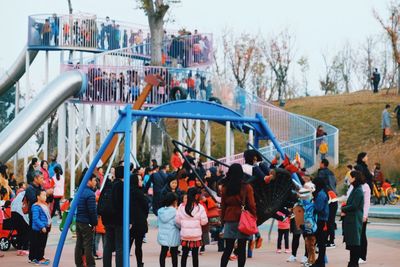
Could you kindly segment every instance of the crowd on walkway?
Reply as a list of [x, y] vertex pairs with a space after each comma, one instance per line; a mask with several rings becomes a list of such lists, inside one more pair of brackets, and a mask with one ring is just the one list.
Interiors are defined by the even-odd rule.
[[213, 90], [211, 82], [201, 72], [183, 71], [174, 69], [149, 67], [145, 66], [143, 74], [133, 69], [125, 69], [118, 73], [101, 68], [91, 67], [87, 70], [88, 76], [88, 89], [82, 97], [83, 101], [123, 103], [132, 103], [136, 101], [144, 89], [145, 84], [143, 75], [153, 74], [160, 75], [164, 82], [160, 85], [153, 88], [146, 100], [147, 105], [156, 105], [165, 103], [169, 101], [184, 99], [213, 100]]
[[[160, 246], [160, 266], [165, 266], [166, 257], [171, 257], [173, 266], [178, 266], [178, 255], [181, 254], [181, 266], [186, 266], [189, 255], [194, 266], [199, 266], [200, 257], [211, 243], [215, 243], [221, 254], [221, 266], [227, 266], [229, 261], [238, 261], [238, 266], [244, 266], [247, 258], [253, 257], [253, 250], [262, 246], [262, 238], [259, 233], [245, 234], [240, 229], [242, 207], [255, 216], [259, 202], [254, 196], [253, 186], [244, 182], [249, 174], [267, 185], [279, 177], [277, 167], [299, 176], [302, 187], [297, 189], [295, 205], [282, 205], [273, 217], [278, 220], [278, 236], [276, 253], [289, 253], [288, 262], [296, 262], [300, 240], [304, 239], [305, 255], [300, 259], [304, 266], [324, 266], [329, 259], [325, 249], [335, 248], [337, 223], [336, 216], [339, 204], [343, 201], [340, 215], [346, 248], [351, 252], [348, 266], [356, 266], [367, 261], [367, 241], [366, 232], [371, 193], [375, 185], [385, 182], [379, 164], [375, 164], [373, 172], [368, 168], [368, 156], [366, 152], [359, 153], [354, 167], [350, 165], [345, 180], [349, 187], [346, 197], [337, 197], [337, 179], [331, 170], [327, 159], [322, 159], [316, 177], [309, 176], [298, 161], [291, 162], [275, 157], [269, 166], [255, 154], [245, 155], [246, 165], [233, 164], [225, 173], [221, 166], [214, 166], [206, 170], [191, 150], [183, 152], [188, 161], [183, 160], [178, 150], [174, 150], [169, 164], [159, 166], [154, 159], [147, 168], [130, 166], [130, 248], [134, 245], [137, 266], [144, 266], [142, 245], [146, 240], [148, 213], [154, 213], [158, 218], [158, 242]], [[27, 186], [23, 183], [17, 184], [15, 177], [4, 164], [0, 168], [1, 196], [2, 204], [10, 206], [10, 216], [17, 234], [17, 256], [28, 256], [29, 261], [38, 265], [48, 265], [51, 261], [45, 257], [47, 237], [52, 225], [52, 216], [63, 217], [59, 202], [65, 198], [65, 179], [60, 165], [53, 156], [50, 163], [33, 158], [26, 176]], [[103, 167], [98, 167], [91, 176], [79, 198], [76, 216], [75, 266], [96, 266], [96, 260], [103, 260], [103, 266], [112, 266], [112, 254], [116, 253], [115, 266], [122, 266], [122, 230], [124, 167], [125, 162], [121, 161], [118, 165], [111, 167], [106, 178]], [[10, 218], [2, 218], [1, 225]], [[196, 177], [194, 170], [200, 175], [201, 179]], [[291, 247], [289, 240], [290, 232], [292, 236]], [[82, 174], [82, 179], [86, 172], [86, 168]], [[101, 241], [103, 250], [99, 250]]]
[[[30, 22], [31, 27], [29, 45], [39, 45], [49, 47], [66, 46], [70, 46], [86, 48], [95, 48], [103, 50], [113, 50], [123, 48], [131, 48], [132, 53], [146, 57], [150, 57], [151, 53], [151, 37], [150, 32], [145, 32], [139, 28], [132, 28], [125, 25], [121, 25], [114, 20], [107, 16], [104, 20], [100, 20], [95, 17], [74, 17], [64, 16], [60, 17], [54, 14], [43, 21], [35, 20]], [[169, 34], [164, 29], [164, 34], [162, 46], [163, 52], [163, 65], [167, 65], [175, 67], [179, 65], [185, 68], [191, 65], [207, 63], [211, 62], [211, 54], [212, 44], [209, 36], [201, 34], [196, 29], [192, 32], [185, 29], [180, 29], [177, 33]]]

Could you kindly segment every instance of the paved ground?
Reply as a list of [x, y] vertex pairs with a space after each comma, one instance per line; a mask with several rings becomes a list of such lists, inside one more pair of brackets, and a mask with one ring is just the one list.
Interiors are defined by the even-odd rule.
[[[400, 220], [376, 220], [368, 226], [367, 234], [369, 238], [368, 263], [363, 266], [370, 267], [384, 266], [391, 267], [399, 266], [400, 256]], [[247, 266], [267, 266], [271, 267], [282, 266], [300, 266], [300, 263], [287, 263], [286, 259], [289, 255], [275, 253], [276, 231], [274, 226], [271, 237], [271, 243], [267, 239], [268, 231], [270, 227], [270, 223], [261, 226], [262, 235], [264, 238], [264, 243], [262, 248], [255, 251], [253, 258], [247, 260]], [[152, 217], [150, 221], [151, 226], [150, 231], [147, 237], [148, 242], [143, 246], [144, 252], [144, 261], [146, 266], [159, 266], [158, 262], [159, 248], [156, 242], [157, 230], [154, 226], [156, 220]], [[347, 266], [349, 255], [341, 241], [341, 236], [338, 236], [336, 249], [331, 249], [327, 252], [329, 260], [327, 267], [340, 267]], [[221, 254], [217, 252], [217, 248], [214, 244], [206, 247], [206, 251], [205, 255], [200, 256], [200, 266], [209, 267], [218, 267]], [[11, 250], [4, 253], [6, 257], [0, 258], [0, 266], [30, 266], [27, 262], [27, 258], [23, 257], [17, 257], [15, 250]], [[60, 266], [74, 266], [73, 254], [75, 241], [70, 235], [66, 242]], [[53, 259], [60, 232], [58, 231], [57, 227], [53, 227], [53, 230], [50, 234], [46, 256]], [[304, 247], [302, 242], [298, 254], [304, 253]], [[135, 258], [131, 256], [131, 266], [136, 266]], [[229, 266], [236, 266], [237, 262], [231, 262]], [[97, 266], [102, 266], [102, 262], [97, 260]], [[340, 234], [341, 230], [339, 228], [337, 234]], [[171, 266], [169, 262], [167, 266]]]

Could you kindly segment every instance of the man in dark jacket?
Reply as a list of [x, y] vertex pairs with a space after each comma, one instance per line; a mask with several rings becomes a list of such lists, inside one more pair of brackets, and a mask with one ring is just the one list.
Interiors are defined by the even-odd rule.
[[167, 165], [162, 165], [160, 169], [161, 170], [157, 172], [152, 174], [149, 179], [143, 192], [147, 192], [151, 184], [153, 184], [153, 193], [152, 208], [153, 212], [157, 217], [157, 212], [159, 208], [161, 200], [162, 200], [162, 191], [168, 181], [167, 169]]
[[[30, 244], [34, 244], [33, 240], [34, 236], [32, 233], [32, 217], [31, 208], [33, 204], [37, 202], [37, 197], [39, 192], [43, 190], [42, 186], [44, 181], [42, 172], [37, 170], [35, 170], [31, 172], [31, 176], [33, 180], [31, 184], [28, 187], [25, 192], [25, 198], [27, 199], [29, 208], [29, 226], [31, 233], [29, 237], [30, 237]], [[30, 246], [29, 249], [29, 261], [35, 260], [34, 259], [34, 254], [32, 251], [32, 246]]]
[[323, 159], [322, 161], [321, 159], [320, 167], [317, 173], [317, 177], [321, 178], [325, 183], [328, 189], [334, 191], [336, 195], [337, 194], [336, 189], [336, 178], [332, 171], [329, 168], [328, 170], [329, 162], [327, 159]]
[[96, 189], [97, 179], [92, 173], [78, 201], [77, 209], [76, 214], [76, 233], [77, 237], [75, 249], [75, 262], [76, 266], [83, 266], [82, 256], [85, 255], [86, 259], [86, 266], [91, 267], [95, 266], [95, 261], [92, 253], [93, 239], [93, 232], [98, 221], [97, 216], [97, 211], [95, 195], [94, 191], [95, 187]]
[[380, 73], [379, 73], [377, 68], [376, 67], [372, 75], [371, 79], [373, 87], [373, 91], [374, 93], [378, 93], [378, 89], [381, 78]]

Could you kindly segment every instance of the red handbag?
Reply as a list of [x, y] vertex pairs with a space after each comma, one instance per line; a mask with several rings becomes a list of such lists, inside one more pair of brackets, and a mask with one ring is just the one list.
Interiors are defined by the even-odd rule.
[[242, 233], [246, 235], [252, 235], [257, 233], [258, 231], [257, 222], [257, 218], [247, 210], [246, 211], [245, 207], [247, 191], [246, 189], [244, 197], [242, 201], [242, 210], [238, 226], [238, 230]]

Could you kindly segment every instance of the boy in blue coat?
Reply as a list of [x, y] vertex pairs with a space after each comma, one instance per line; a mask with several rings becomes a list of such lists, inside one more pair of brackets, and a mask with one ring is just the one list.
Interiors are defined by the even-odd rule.
[[42, 190], [37, 193], [37, 201], [32, 207], [32, 226], [33, 244], [29, 244], [32, 248], [33, 256], [32, 262], [36, 264], [43, 265], [47, 265], [51, 262], [49, 260], [44, 258], [44, 254], [48, 236], [50, 230], [51, 222], [51, 218], [49, 210], [46, 202], [47, 196], [46, 191]]

